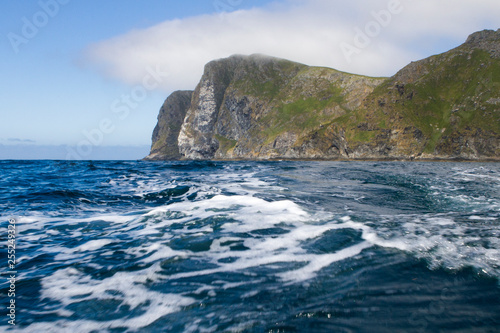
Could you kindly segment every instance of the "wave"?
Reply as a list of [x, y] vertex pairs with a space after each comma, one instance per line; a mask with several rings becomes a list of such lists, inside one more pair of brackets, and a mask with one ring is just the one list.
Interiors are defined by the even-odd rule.
[[[241, 331], [272, 327], [260, 321], [290, 323], [311, 316], [363, 319], [363, 309], [356, 299], [373, 299], [372, 307], [381, 307], [380, 301], [397, 303], [384, 288], [389, 285], [398, 293], [398, 286], [405, 285], [406, 294], [396, 296], [408, 304], [426, 290], [429, 301], [438, 299], [442, 295], [426, 282], [442, 280], [449, 284], [449, 277], [469, 275], [498, 287], [500, 264], [498, 173], [494, 167], [474, 168], [461, 164], [421, 171], [422, 166], [410, 164], [290, 163], [198, 163], [146, 164], [148, 172], [137, 172], [143, 163], [96, 163], [93, 167], [99, 176], [90, 180], [75, 180], [76, 187], [53, 180], [56, 190], [38, 184], [38, 190], [25, 194], [26, 204], [15, 198], [24, 212], [16, 216], [19, 239], [19, 278], [33, 295], [25, 296], [34, 302], [24, 310], [33, 318], [22, 327], [29, 332], [63, 330], [86, 331], [137, 331], [161, 329], [175, 331]], [[391, 284], [386, 284], [386, 272], [393, 274]], [[352, 303], [345, 309], [338, 305], [347, 300]], [[485, 288], [476, 295], [488, 294]]]

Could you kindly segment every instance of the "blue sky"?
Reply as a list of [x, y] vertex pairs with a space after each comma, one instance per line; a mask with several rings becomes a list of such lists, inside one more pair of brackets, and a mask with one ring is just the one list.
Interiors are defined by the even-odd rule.
[[159, 108], [168, 94], [177, 89], [194, 89], [206, 62], [236, 53], [263, 53], [313, 65], [332, 67], [345, 71], [377, 76], [389, 76], [409, 62], [442, 52], [459, 45], [475, 30], [500, 28], [500, 6], [497, 0], [460, 1], [356, 0], [350, 2], [330, 0], [191, 0], [179, 1], [157, 0], [124, 0], [120, 1], [100, 0], [6, 0], [1, 2], [0, 39], [0, 96], [2, 103], [0, 110], [0, 158], [31, 158], [84, 159], [103, 158], [108, 150], [110, 158], [136, 159], [147, 155]]

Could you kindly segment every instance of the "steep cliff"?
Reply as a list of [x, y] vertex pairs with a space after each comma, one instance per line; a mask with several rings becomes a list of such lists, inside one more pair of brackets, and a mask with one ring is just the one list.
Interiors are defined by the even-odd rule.
[[[339, 72], [333, 69], [312, 67], [276, 58], [260, 55], [245, 56], [237, 55], [229, 58], [213, 61], [206, 65], [202, 79], [194, 91], [190, 107], [187, 112], [178, 137], [178, 148], [181, 156], [188, 159], [275, 158], [333, 158], [347, 156], [347, 146], [341, 130], [329, 125], [337, 118], [357, 109], [369, 93], [385, 79], [371, 78]], [[153, 146], [158, 141], [153, 139]]]
[[153, 137], [152, 150], [149, 159], [266, 159], [273, 158], [358, 159], [379, 158], [416, 159], [420, 158], [437, 159], [500, 159], [500, 30], [479, 32], [470, 36], [466, 43], [455, 49], [408, 65], [391, 78], [372, 78], [340, 72], [329, 68], [311, 67], [285, 60], [261, 55], [244, 56], [238, 55], [208, 63], [200, 82], [194, 92], [176, 92], [169, 97], [162, 108]]
[[367, 140], [350, 140], [350, 148], [357, 153], [353, 157], [376, 157], [385, 156], [399, 158], [411, 157], [432, 159], [437, 158], [443, 159], [454, 158], [477, 160], [478, 159], [498, 159], [500, 155], [500, 30], [479, 32], [470, 36], [464, 44], [448, 52], [412, 63], [401, 70], [378, 87], [370, 94], [356, 114], [356, 119], [348, 123], [346, 130], [352, 137], [357, 135]]
[[176, 91], [167, 98], [160, 110], [158, 117], [158, 122], [153, 132], [152, 139], [152, 145], [150, 155], [145, 159], [178, 159], [183, 156], [179, 153], [178, 142], [178, 137], [187, 111], [190, 106], [193, 93], [193, 91]]

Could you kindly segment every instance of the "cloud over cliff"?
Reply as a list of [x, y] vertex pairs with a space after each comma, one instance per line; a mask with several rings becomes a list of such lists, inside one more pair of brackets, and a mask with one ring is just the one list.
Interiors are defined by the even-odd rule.
[[166, 21], [146, 29], [131, 31], [123, 35], [91, 45], [85, 50], [85, 60], [105, 75], [130, 84], [141, 84], [148, 68], [160, 68], [169, 74], [169, 78], [163, 82], [161, 89], [167, 92], [179, 89], [193, 89], [202, 73], [204, 64], [213, 59], [226, 57], [232, 54], [244, 54], [263, 53], [312, 65], [330, 67], [350, 72], [376, 76], [388, 76], [411, 61], [420, 59], [434, 53], [445, 51], [451, 46], [463, 42], [470, 32], [487, 28], [497, 29], [500, 6], [499, 0], [479, 0], [475, 1], [455, 0], [436, 1], [432, 0], [359, 0], [350, 2], [331, 0], [285, 0], [266, 7]]

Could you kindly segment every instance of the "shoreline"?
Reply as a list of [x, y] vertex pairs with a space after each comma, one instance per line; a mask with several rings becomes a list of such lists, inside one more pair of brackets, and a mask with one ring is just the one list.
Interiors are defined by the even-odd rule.
[[452, 158], [437, 158], [433, 159], [427, 158], [361, 158], [357, 159], [339, 158], [335, 159], [329, 158], [278, 158], [256, 159], [241, 158], [231, 159], [216, 159], [218, 158], [210, 159], [152, 159], [144, 158], [139, 161], [154, 162], [215, 162], [279, 162], [283, 161], [292, 162], [347, 162], [423, 162], [427, 163], [432, 162], [444, 162], [467, 163], [500, 163], [500, 158], [476, 159]]

